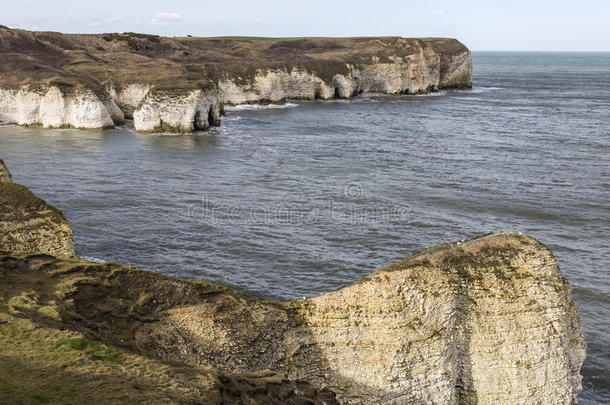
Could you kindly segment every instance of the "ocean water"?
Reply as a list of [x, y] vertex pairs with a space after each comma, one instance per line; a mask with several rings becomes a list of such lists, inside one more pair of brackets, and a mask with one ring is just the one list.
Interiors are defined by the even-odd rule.
[[63, 211], [75, 228], [77, 254], [91, 259], [114, 261], [177, 276], [223, 283], [263, 297], [283, 299], [321, 294], [351, 283], [379, 267], [399, 260], [414, 250], [490, 232], [518, 230], [538, 238], [555, 252], [564, 275], [570, 280], [588, 344], [581, 404], [610, 404], [610, 53], [512, 53], [474, 52], [475, 81], [473, 91], [443, 92], [428, 96], [367, 96], [348, 101], [314, 102], [293, 101], [285, 106], [229, 108], [220, 128], [196, 135], [139, 135], [128, 126], [105, 132], [0, 127], [0, 152], [18, 183], [24, 184]]

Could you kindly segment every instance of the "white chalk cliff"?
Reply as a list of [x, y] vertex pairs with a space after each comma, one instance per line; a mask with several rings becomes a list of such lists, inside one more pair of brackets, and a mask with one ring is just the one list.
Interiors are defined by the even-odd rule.
[[123, 114], [113, 101], [109, 99], [103, 101], [93, 92], [87, 89], [77, 90], [70, 94], [63, 93], [59, 88], [54, 86], [36, 89], [25, 86], [17, 90], [9, 89], [0, 89], [0, 122], [29, 126], [38, 126], [46, 128], [68, 128], [95, 129], [112, 128], [115, 124], [113, 117], [120, 122]]
[[142, 132], [190, 132], [204, 130], [219, 123], [223, 104], [262, 103], [280, 103], [288, 99], [315, 99], [350, 98], [362, 93], [411, 94], [436, 91], [440, 89], [469, 89], [472, 84], [472, 66], [470, 51], [457, 40], [442, 38], [402, 38], [398, 37], [302, 39], [253, 39], [165, 38], [152, 35], [131, 33], [117, 34], [64, 34], [52, 32], [33, 32], [0, 26], [0, 122], [48, 128], [105, 129], [120, 125], [132, 117], [135, 130]]
[[199, 130], [206, 130], [211, 126], [220, 124], [220, 103], [217, 95], [207, 94], [201, 90], [195, 90], [181, 93], [177, 92], [159, 91], [151, 90], [133, 112], [134, 128], [138, 131], [145, 132], [161, 132], [165, 131], [189, 133]]
[[333, 75], [331, 82], [327, 83], [315, 74], [296, 68], [289, 70], [285, 68], [275, 69], [259, 69], [250, 83], [241, 83], [241, 78], [225, 78], [219, 81], [222, 103], [233, 105], [264, 102], [275, 103], [290, 99], [317, 99], [350, 98], [362, 93], [415, 94], [437, 91], [441, 88], [466, 88], [471, 81], [472, 73], [471, 55], [467, 50], [449, 58], [450, 67], [441, 76], [441, 56], [430, 48], [414, 55], [390, 57], [389, 62], [380, 62], [378, 57], [372, 57], [369, 63], [356, 65], [346, 64], [346, 73]]

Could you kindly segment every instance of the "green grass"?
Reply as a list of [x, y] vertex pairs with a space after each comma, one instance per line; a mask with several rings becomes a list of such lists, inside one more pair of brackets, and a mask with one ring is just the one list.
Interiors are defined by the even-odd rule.
[[369, 38], [392, 38], [383, 36], [379, 37], [375, 36], [357, 37], [267, 37], [245, 36], [222, 36], [208, 37], [185, 36], [181, 37], [174, 37], [175, 39], [184, 40], [230, 40], [253, 41], [285, 41], [308, 40], [337, 40], [346, 39]]
[[155, 404], [219, 403], [219, 394], [215, 391], [216, 377], [208, 369], [182, 367], [170, 365], [127, 352], [120, 352], [98, 342], [91, 340], [76, 332], [45, 327], [24, 317], [29, 313], [25, 312], [16, 317], [0, 310], [0, 318], [9, 322], [0, 325], [0, 404], [83, 404], [87, 403], [108, 404], [140, 403]]
[[[335, 40], [356, 39], [397, 38], [400, 36], [367, 36], [345, 37], [314, 37], [316, 36], [308, 37], [268, 37], [246, 36], [216, 36], [210, 37], [188, 36], [178, 36], [172, 38], [180, 40], [219, 40], [254, 41], [285, 41], [308, 40]], [[451, 38], [437, 37], [424, 37], [422, 38], [417, 38], [425, 41], [438, 41], [451, 40]]]
[[448, 40], [452, 40], [452, 38], [442, 37], [421, 37], [423, 38], [418, 38], [424, 41], [439, 41]]
[[94, 359], [112, 363], [121, 364], [121, 355], [110, 348], [97, 342], [81, 337], [75, 338], [65, 338], [58, 341], [55, 347], [60, 348], [64, 347], [73, 350], [81, 351], [89, 355]]

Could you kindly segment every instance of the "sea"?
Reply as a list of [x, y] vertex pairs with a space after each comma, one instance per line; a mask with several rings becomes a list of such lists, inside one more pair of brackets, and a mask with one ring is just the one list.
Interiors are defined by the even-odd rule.
[[0, 153], [15, 179], [63, 211], [74, 227], [77, 255], [93, 260], [117, 262], [180, 277], [221, 283], [264, 298], [285, 299], [319, 295], [352, 283], [380, 267], [397, 261], [418, 249], [492, 232], [519, 231], [531, 235], [551, 248], [572, 288], [588, 346], [580, 404], [610, 404], [610, 53], [473, 52], [474, 85], [471, 91], [446, 91], [422, 96], [367, 94], [351, 100], [321, 101], [290, 101], [283, 105], [228, 107], [221, 127], [193, 135], [135, 134], [130, 123], [109, 131], [51, 130], [0, 125]]

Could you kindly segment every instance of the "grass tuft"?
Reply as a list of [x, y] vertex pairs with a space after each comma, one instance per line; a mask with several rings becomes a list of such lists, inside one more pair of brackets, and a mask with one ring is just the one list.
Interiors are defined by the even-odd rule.
[[105, 345], [99, 343], [82, 337], [76, 338], [66, 338], [59, 340], [55, 346], [55, 348], [67, 348], [73, 350], [84, 352], [95, 359], [111, 363], [120, 364], [122, 360], [120, 354]]

